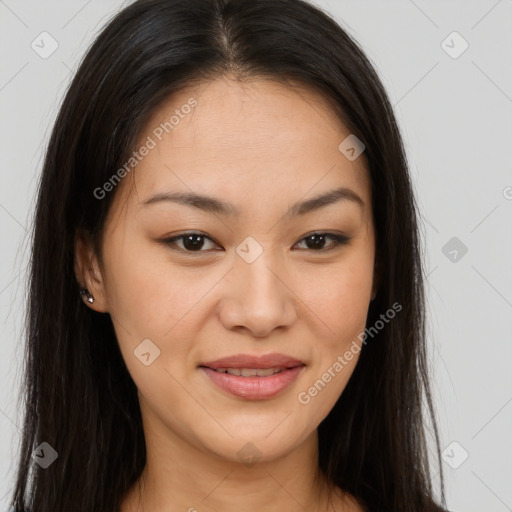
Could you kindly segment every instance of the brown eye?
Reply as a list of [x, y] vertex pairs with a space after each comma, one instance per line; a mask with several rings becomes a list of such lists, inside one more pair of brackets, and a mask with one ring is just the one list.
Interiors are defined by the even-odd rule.
[[[205, 252], [209, 249], [204, 250], [205, 242], [208, 241], [214, 244], [213, 240], [205, 234], [199, 233], [184, 233], [186, 234], [181, 234], [174, 237], [162, 240], [163, 243], [179, 250], [187, 252]], [[181, 241], [183, 243], [180, 245], [176, 243]]]
[[[184, 252], [193, 253], [207, 252], [210, 250], [220, 250], [213, 247], [206, 247], [210, 242], [213, 246], [217, 245], [208, 235], [201, 233], [185, 233], [169, 238], [160, 241], [171, 248]], [[316, 232], [304, 237], [298, 244], [306, 244], [305, 249], [315, 252], [325, 252], [336, 248], [341, 245], [345, 245], [349, 242], [350, 238], [342, 235], [331, 233]]]
[[[348, 237], [331, 233], [325, 233], [317, 232], [319, 233], [314, 233], [303, 238], [299, 243], [305, 243], [307, 249], [317, 252], [329, 250], [336, 248], [337, 246], [344, 245], [348, 243], [350, 239]], [[325, 249], [326, 241], [330, 239], [332, 241]]]

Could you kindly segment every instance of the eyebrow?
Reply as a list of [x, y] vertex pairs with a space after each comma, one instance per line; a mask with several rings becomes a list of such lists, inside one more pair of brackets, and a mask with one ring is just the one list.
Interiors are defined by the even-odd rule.
[[[193, 207], [209, 212], [226, 216], [235, 216], [241, 213], [239, 209], [233, 205], [222, 201], [216, 198], [191, 192], [165, 192], [153, 195], [142, 202], [144, 206], [162, 202], [171, 202]], [[285, 215], [287, 218], [304, 215], [311, 212], [336, 203], [344, 201], [349, 201], [364, 207], [365, 203], [357, 193], [350, 189], [345, 187], [341, 187], [322, 194], [310, 199], [300, 201], [291, 206]]]

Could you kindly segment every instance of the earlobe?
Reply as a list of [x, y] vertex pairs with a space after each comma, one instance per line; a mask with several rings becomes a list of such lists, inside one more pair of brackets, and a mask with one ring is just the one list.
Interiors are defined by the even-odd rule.
[[79, 292], [80, 296], [86, 305], [97, 312], [107, 312], [107, 304], [103, 278], [97, 255], [96, 256], [90, 237], [86, 234], [80, 233], [75, 236], [75, 246], [74, 269], [76, 278], [79, 285]]

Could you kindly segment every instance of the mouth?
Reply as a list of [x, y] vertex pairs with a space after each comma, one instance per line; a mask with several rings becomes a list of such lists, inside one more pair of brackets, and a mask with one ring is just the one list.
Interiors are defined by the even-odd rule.
[[200, 366], [223, 372], [224, 373], [229, 370], [271, 370], [278, 371], [304, 365], [303, 361], [296, 359], [284, 354], [274, 353], [258, 355], [241, 354], [230, 356], [207, 362], [201, 363]]
[[199, 365], [199, 369], [219, 388], [231, 395], [248, 400], [257, 400], [273, 398], [282, 392], [292, 384], [306, 365], [301, 361], [282, 354], [271, 354], [260, 356], [240, 355], [220, 359]]
[[220, 373], [227, 373], [231, 375], [246, 377], [251, 377], [255, 376], [262, 377], [266, 377], [282, 372], [285, 368], [270, 368], [266, 369], [252, 368], [218, 368], [213, 370]]

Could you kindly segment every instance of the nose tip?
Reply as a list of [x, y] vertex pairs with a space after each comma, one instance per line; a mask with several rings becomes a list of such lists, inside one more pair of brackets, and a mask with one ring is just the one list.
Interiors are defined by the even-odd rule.
[[268, 336], [274, 329], [289, 327], [296, 318], [293, 294], [276, 272], [270, 268], [262, 256], [249, 265], [244, 261], [234, 269], [234, 273], [229, 282], [229, 288], [220, 308], [220, 317], [226, 329], [248, 329], [254, 337], [261, 338]]

